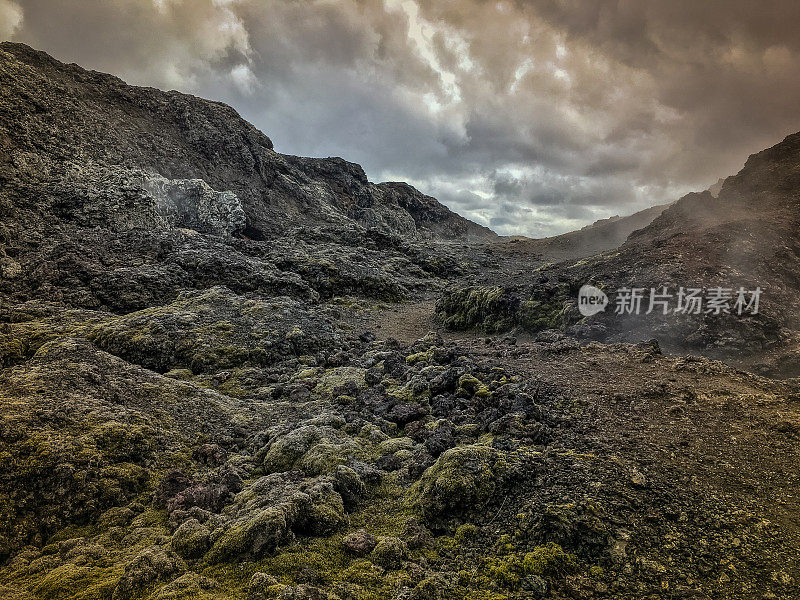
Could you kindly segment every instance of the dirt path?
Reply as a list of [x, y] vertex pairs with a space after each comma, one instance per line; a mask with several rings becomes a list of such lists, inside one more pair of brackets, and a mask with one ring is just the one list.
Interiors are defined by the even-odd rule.
[[380, 338], [393, 338], [405, 343], [410, 343], [433, 331], [454, 338], [449, 332], [444, 332], [434, 319], [435, 301], [431, 300], [423, 300], [387, 306], [387, 307], [368, 314], [364, 321], [364, 326], [375, 333]]

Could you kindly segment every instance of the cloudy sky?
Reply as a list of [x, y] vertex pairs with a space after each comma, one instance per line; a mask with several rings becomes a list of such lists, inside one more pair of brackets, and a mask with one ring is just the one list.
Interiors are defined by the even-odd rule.
[[795, 0], [499, 0], [0, 0], [0, 38], [26, 42], [61, 59], [118, 75], [130, 83], [175, 89], [227, 102], [272, 138], [278, 151], [309, 156], [340, 156], [363, 165], [372, 181], [406, 180], [467, 216], [502, 233], [541, 236], [564, 232], [615, 214], [627, 214], [705, 187], [740, 168], [747, 156], [800, 129], [800, 3]]

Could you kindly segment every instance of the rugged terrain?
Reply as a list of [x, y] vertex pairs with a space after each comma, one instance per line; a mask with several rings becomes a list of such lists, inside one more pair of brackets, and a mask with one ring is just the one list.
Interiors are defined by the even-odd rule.
[[[403, 183], [371, 184], [358, 166], [340, 159], [309, 159], [280, 155], [263, 135], [225, 106], [172, 92], [129, 87], [116, 78], [64, 64], [22, 45], [1, 44], [0, 57], [0, 597], [18, 600], [141, 599], [450, 599], [489, 600], [536, 598], [797, 598], [800, 594], [797, 438], [800, 433], [800, 388], [794, 379], [771, 379], [701, 356], [663, 355], [656, 337], [667, 344], [682, 333], [673, 323], [624, 327], [575, 316], [574, 291], [587, 278], [603, 286], [746, 268], [742, 283], [778, 282], [787, 300], [795, 286], [793, 180], [795, 138], [750, 160], [741, 175], [727, 179], [717, 199], [708, 193], [552, 240], [502, 240]], [[748, 326], [766, 340], [777, 325], [787, 331], [778, 346], [788, 353], [794, 304], [774, 304]], [[750, 350], [732, 338], [724, 350], [751, 357]], [[751, 202], [765, 207], [759, 227]]]
[[[631, 232], [623, 244], [592, 255], [551, 255], [549, 261], [513, 254], [519, 270], [514, 278], [497, 278], [453, 287], [437, 306], [442, 318], [456, 328], [501, 331], [516, 328], [533, 333], [547, 327], [561, 327], [579, 338], [606, 341], [633, 341], [655, 336], [663, 347], [676, 352], [697, 352], [765, 373], [789, 378], [800, 374], [797, 352], [800, 335], [798, 319], [800, 239], [797, 234], [800, 217], [796, 198], [799, 191], [800, 134], [792, 135], [770, 149], [751, 156], [739, 173], [724, 180], [716, 196], [709, 191], [689, 194], [664, 209], [651, 223]], [[665, 286], [672, 295], [671, 307], [676, 308], [679, 288], [727, 288], [733, 297], [721, 315], [705, 306], [698, 314], [662, 314], [660, 307], [646, 315], [651, 288], [661, 292]], [[582, 284], [592, 284], [606, 291], [612, 303], [605, 311], [585, 319], [577, 310], [577, 293]], [[616, 315], [613, 294], [623, 288], [641, 288], [644, 293], [641, 314]], [[738, 314], [734, 306], [737, 289], [762, 291], [758, 314]], [[533, 248], [538, 241], [524, 243]]]

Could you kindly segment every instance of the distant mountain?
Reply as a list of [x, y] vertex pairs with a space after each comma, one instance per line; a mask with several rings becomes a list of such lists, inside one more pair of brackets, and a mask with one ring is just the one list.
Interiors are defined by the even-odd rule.
[[514, 253], [537, 254], [547, 261], [576, 259], [585, 257], [618, 247], [623, 244], [631, 233], [648, 225], [670, 205], [664, 204], [651, 207], [624, 217], [615, 216], [597, 221], [578, 230], [547, 238], [536, 239], [522, 238], [511, 238], [505, 249]]

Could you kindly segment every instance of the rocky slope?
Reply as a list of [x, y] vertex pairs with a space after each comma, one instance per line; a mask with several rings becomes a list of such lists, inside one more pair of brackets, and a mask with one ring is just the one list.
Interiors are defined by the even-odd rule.
[[46, 298], [76, 307], [129, 311], [174, 299], [180, 290], [225, 285], [238, 292], [267, 291], [275, 295], [296, 294], [313, 301], [358, 290], [366, 296], [400, 298], [420, 280], [446, 272], [457, 272], [458, 250], [443, 246], [434, 256], [421, 246], [445, 240], [492, 239], [495, 234], [457, 215], [404, 183], [371, 184], [359, 166], [337, 158], [315, 159], [281, 155], [273, 150], [269, 138], [241, 119], [230, 107], [177, 93], [130, 87], [114, 77], [63, 64], [23, 45], [6, 43], [0, 46], [0, 142], [1, 225], [0, 292], [17, 301]]
[[[725, 180], [716, 197], [709, 191], [687, 195], [661, 212], [650, 224], [632, 232], [621, 246], [574, 262], [576, 257], [540, 267], [533, 275], [507, 280], [500, 287], [455, 288], [439, 306], [443, 318], [456, 327], [490, 326], [491, 330], [518, 327], [534, 332], [550, 326], [568, 330], [577, 336], [610, 341], [635, 341], [654, 336], [669, 350], [700, 352], [781, 375], [800, 375], [796, 354], [800, 328], [797, 316], [800, 305], [800, 237], [797, 233], [800, 216], [796, 199], [800, 186], [797, 174], [800, 164], [800, 134], [795, 134], [769, 149], [750, 157], [741, 172]], [[704, 298], [712, 288], [726, 288], [731, 297], [720, 315], [705, 303], [699, 314], [675, 314], [680, 287], [702, 289]], [[577, 290], [588, 282], [608, 292], [610, 304], [604, 312], [585, 318], [577, 311]], [[620, 315], [615, 313], [617, 293], [622, 288], [642, 288], [643, 297], [640, 314]], [[735, 307], [739, 287], [747, 291], [762, 289], [758, 314], [738, 313]], [[651, 287], [661, 292], [665, 286], [671, 295], [669, 314], [665, 315], [659, 305], [647, 315]]]
[[[152, 212], [169, 213], [181, 197], [192, 203], [204, 192], [183, 180], [203, 180], [212, 190], [228, 195], [227, 204], [241, 204], [235, 210], [244, 211], [224, 227], [256, 239], [287, 230], [290, 224], [314, 225], [355, 223], [402, 236], [429, 235], [446, 238], [493, 237], [491, 232], [452, 213], [433, 199], [404, 184], [371, 184], [360, 167], [338, 158], [318, 159], [282, 155], [274, 151], [271, 140], [237, 115], [231, 107], [178, 93], [129, 86], [117, 78], [59, 62], [22, 44], [4, 43], [0, 47], [2, 116], [0, 138], [5, 186], [12, 184], [18, 196], [35, 187], [40, 195], [47, 190], [49, 197], [39, 199], [40, 206], [49, 201], [67, 213], [73, 200], [87, 190], [115, 211], [122, 222], [105, 213], [112, 230], [154, 225]], [[73, 215], [81, 224], [92, 225], [92, 214]]]
[[781, 374], [794, 375], [800, 373], [795, 355], [800, 324], [797, 317], [800, 306], [800, 239], [798, 232], [800, 212], [796, 199], [800, 184], [800, 134], [794, 134], [773, 147], [750, 157], [740, 173], [726, 179], [716, 199], [710, 192], [688, 195], [669, 208], [649, 226], [632, 234], [615, 256], [601, 256], [587, 264], [568, 269], [579, 279], [601, 282], [610, 289], [628, 286], [677, 289], [681, 286], [709, 288], [718, 287], [762, 291], [758, 315], [738, 315], [730, 301], [731, 314], [707, 312], [705, 306], [701, 315], [673, 315], [619, 320], [607, 314], [593, 320], [618, 339], [650, 330], [671, 346], [719, 351], [720, 356], [749, 355], [758, 363], [766, 353], [771, 364], [763, 366]]
[[[502, 330], [519, 325], [517, 308], [502, 287], [513, 274], [489, 234], [403, 184], [369, 184], [358, 167], [337, 159], [306, 159], [276, 154], [267, 139], [224, 106], [173, 93], [131, 88], [110, 76], [82, 71], [17, 44], [0, 47], [0, 496], [0, 597], [16, 600], [318, 600], [519, 600], [537, 598], [797, 598], [799, 593], [800, 515], [796, 503], [800, 389], [794, 381], [771, 381], [704, 358], [662, 356], [657, 344], [584, 344], [549, 328], [535, 340], [428, 332], [424, 320], [399, 333], [397, 319], [378, 327], [379, 315], [428, 305], [445, 287], [483, 278], [495, 286], [446, 295], [462, 325]], [[525, 273], [547, 296], [523, 305], [530, 330], [569, 325], [563, 297], [574, 263]], [[620, 249], [620, 257], [638, 244], [659, 247], [659, 233], [647, 229]], [[681, 201], [654, 222], [671, 223], [681, 212]], [[514, 269], [548, 261], [539, 255]]]

